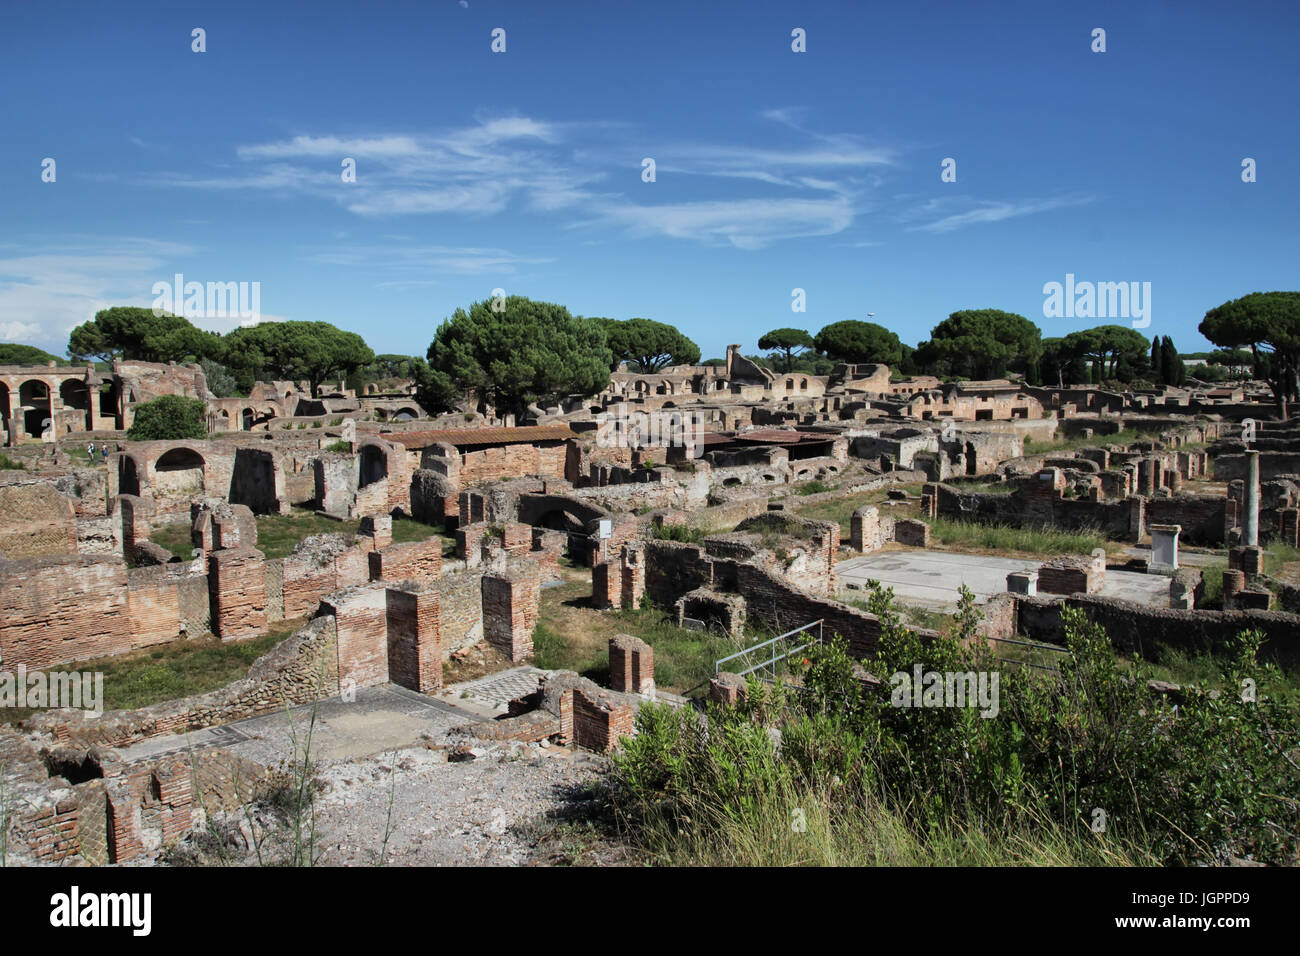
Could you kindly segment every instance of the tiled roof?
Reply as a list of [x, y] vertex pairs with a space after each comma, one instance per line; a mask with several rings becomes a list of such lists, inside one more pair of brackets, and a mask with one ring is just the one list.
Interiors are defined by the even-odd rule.
[[381, 434], [384, 440], [401, 444], [408, 448], [422, 448], [438, 443], [444, 443], [459, 446], [491, 445], [574, 439], [578, 437], [566, 424], [537, 425], [502, 428], [466, 428], [413, 431]]

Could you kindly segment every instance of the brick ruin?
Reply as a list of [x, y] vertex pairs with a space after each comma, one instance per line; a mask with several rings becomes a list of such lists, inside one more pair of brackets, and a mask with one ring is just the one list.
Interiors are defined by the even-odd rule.
[[[943, 383], [923, 378], [895, 381], [885, 365], [844, 365], [823, 377], [772, 374], [729, 349], [727, 366], [670, 369], [652, 376], [616, 372], [605, 392], [530, 411], [523, 424], [479, 415], [427, 419], [405, 394], [353, 396], [340, 387], [312, 400], [300, 383], [258, 383], [248, 399], [212, 399], [196, 368], [120, 363], [98, 379], [87, 369], [0, 370], [4, 440], [33, 467], [0, 473], [0, 667], [52, 668], [210, 633], [225, 642], [249, 639], [287, 621], [304, 622], [238, 681], [213, 693], [90, 720], [68, 711], [37, 715], [19, 733], [0, 732], [6, 779], [30, 804], [13, 831], [36, 859], [121, 862], [146, 856], [194, 825], [199, 798], [237, 799], [216, 769], [183, 772], [166, 757], [123, 766], [116, 749], [151, 737], [218, 725], [362, 688], [393, 684], [424, 695], [441, 690], [446, 660], [480, 644], [511, 664], [530, 661], [543, 587], [568, 569], [589, 568], [594, 608], [657, 608], [681, 625], [715, 629], [744, 644], [752, 627], [779, 633], [820, 619], [861, 658], [872, 653], [880, 621], [851, 603], [835, 569], [841, 559], [885, 550], [930, 548], [935, 519], [1086, 530], [1131, 544], [1158, 537], [1149, 571], [1170, 577], [1168, 608], [1103, 598], [1106, 555], [1066, 555], [1008, 575], [1007, 590], [984, 604], [986, 635], [1059, 641], [1061, 608], [1085, 607], [1122, 648], [1214, 646], [1247, 625], [1264, 630], [1270, 652], [1290, 660], [1300, 628], [1300, 587], [1265, 575], [1263, 551], [1273, 540], [1300, 547], [1300, 426], [1264, 423], [1249, 449], [1235, 439], [1233, 422], [1262, 412], [1247, 394], [1114, 394], [1095, 389], [1038, 389], [1011, 382]], [[622, 633], [610, 641], [610, 688], [561, 671], [512, 704], [505, 719], [464, 729], [464, 737], [557, 741], [604, 752], [633, 731], [637, 707], [657, 697], [654, 647]], [[128, 428], [133, 404], [162, 393], [193, 394], [209, 403], [208, 441], [130, 442], [115, 434], [106, 468], [73, 461], [63, 443]], [[258, 546], [258, 516], [287, 515], [296, 507], [360, 524], [360, 532], [308, 536], [286, 557], [269, 559]], [[604, 417], [646, 414], [679, 423], [687, 412], [704, 427], [677, 444], [607, 447], [598, 440]], [[845, 541], [838, 523], [802, 517], [794, 508], [920, 483], [919, 519], [872, 504], [852, 510]], [[1227, 552], [1223, 610], [1202, 610], [1200, 572], [1178, 567], [1177, 542]], [[1126, 445], [1035, 451], [1037, 442], [1061, 435], [1085, 440], [1125, 429], [1147, 433]], [[444, 555], [442, 537], [394, 544], [394, 516], [434, 524], [455, 537], [454, 554]], [[192, 555], [177, 559], [151, 539], [174, 525], [188, 528]], [[744, 681], [721, 673], [709, 693], [732, 702], [744, 694]], [[667, 539], [675, 528], [698, 531], [691, 543]]]

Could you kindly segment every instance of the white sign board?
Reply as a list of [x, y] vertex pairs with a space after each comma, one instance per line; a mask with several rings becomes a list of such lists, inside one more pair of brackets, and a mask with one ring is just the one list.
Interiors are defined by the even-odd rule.
[[612, 533], [612, 521], [609, 519], [601, 519], [599, 523], [599, 538], [603, 540], [611, 537]]

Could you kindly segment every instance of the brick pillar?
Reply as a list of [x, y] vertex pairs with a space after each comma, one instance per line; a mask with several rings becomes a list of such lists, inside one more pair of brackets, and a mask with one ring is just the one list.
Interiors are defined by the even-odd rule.
[[264, 554], [260, 551], [249, 547], [211, 552], [208, 557], [208, 579], [212, 629], [223, 641], [253, 637], [263, 632], [267, 624], [267, 604]]
[[1138, 462], [1138, 493], [1147, 497], [1153, 496], [1157, 483], [1157, 470], [1159, 466], [1158, 460], [1153, 458], [1144, 458]]
[[1234, 498], [1230, 497], [1225, 499], [1224, 508], [1224, 541], [1229, 543], [1231, 536], [1231, 532], [1238, 527], [1239, 521], [1239, 502]]
[[466, 561], [468, 567], [475, 567], [481, 562], [482, 546], [482, 540], [487, 531], [486, 525], [482, 523], [463, 525], [456, 530], [456, 555]]
[[150, 535], [150, 516], [153, 509], [148, 502], [134, 495], [119, 495], [117, 499], [121, 523], [122, 547], [123, 554], [129, 558], [134, 552], [135, 544], [148, 540]]
[[1300, 509], [1294, 508], [1283, 508], [1280, 513], [1280, 536], [1283, 542], [1292, 547], [1300, 547]]
[[921, 521], [913, 519], [897, 519], [894, 525], [894, 538], [897, 543], [909, 546], [925, 548], [930, 547], [930, 526]]
[[655, 697], [654, 668], [654, 658], [652, 646], [633, 636], [622, 634], [612, 637], [609, 642], [610, 685], [613, 690], [650, 697]]
[[1171, 494], [1178, 494], [1182, 492], [1183, 488], [1183, 476], [1177, 469], [1171, 469], [1166, 472], [1167, 486]]
[[437, 592], [431, 589], [410, 590], [390, 588], [386, 593], [389, 679], [394, 683], [423, 694], [433, 693], [442, 687], [442, 649], [440, 605]]
[[526, 559], [498, 575], [485, 575], [482, 580], [483, 631], [485, 640], [500, 651], [511, 661], [519, 661], [531, 656], [533, 649], [532, 635], [538, 619], [541, 576], [538, 564]]
[[1263, 549], [1257, 546], [1241, 546], [1229, 550], [1229, 567], [1244, 572], [1248, 581], [1252, 580], [1262, 572], [1262, 565]]
[[1140, 541], [1145, 532], [1145, 509], [1146, 499], [1139, 495], [1129, 497], [1129, 531], [1130, 539], [1134, 541]]
[[141, 814], [138, 797], [127, 778], [120, 778], [105, 782], [107, 820], [107, 838], [109, 863], [123, 863], [135, 859], [143, 853]]
[[621, 567], [608, 561], [592, 565], [592, 607], [599, 609], [605, 609], [621, 606]]
[[165, 845], [189, 832], [192, 826], [192, 772], [187, 760], [175, 760], [159, 764], [152, 773], [152, 783], [153, 791], [164, 806], [162, 824], [162, 840]]
[[710, 680], [710, 700], [715, 703], [723, 705], [735, 705], [746, 699], [748, 695], [748, 688], [745, 678], [733, 673], [721, 672]]
[[503, 536], [503, 545], [506, 552], [513, 556], [521, 556], [527, 554], [532, 548], [532, 526], [516, 522], [509, 522], [504, 525]]
[[321, 612], [335, 616], [337, 632], [337, 649], [340, 686], [349, 681], [353, 687], [375, 686], [389, 681], [387, 590], [382, 584], [370, 584], [347, 588], [333, 593], [320, 602]]
[[[879, 509], [874, 506], [864, 506], [854, 511], [851, 518], [851, 546], [856, 552], [863, 553], [875, 550], [879, 543]], [[922, 511], [926, 512], [925, 497], [923, 494]]]
[[360, 534], [372, 539], [371, 551], [381, 550], [392, 543], [392, 517], [388, 514], [378, 514], [363, 517], [360, 526]]
[[620, 606], [624, 609], [635, 609], [640, 607], [645, 590], [645, 568], [642, 551], [640, 546], [624, 545], [622, 549], [620, 575], [621, 573]]

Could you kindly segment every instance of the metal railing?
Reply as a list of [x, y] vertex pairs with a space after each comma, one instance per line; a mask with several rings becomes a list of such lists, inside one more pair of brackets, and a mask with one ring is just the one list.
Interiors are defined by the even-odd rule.
[[[760, 679], [773, 683], [776, 678], [776, 666], [779, 662], [816, 644], [823, 642], [824, 619], [819, 619], [723, 658], [715, 660], [715, 676], [721, 672], [722, 665], [730, 661], [744, 658], [748, 659], [750, 655], [768, 649], [770, 655], [767, 659], [733, 672], [742, 677], [765, 668], [768, 673]], [[815, 627], [817, 637], [797, 647], [778, 652], [778, 644], [800, 634], [811, 634]]]
[[[1070, 650], [1056, 645], [1001, 638], [986, 637], [985, 639], [991, 642], [1008, 644], [1063, 654], [1070, 654]], [[1030, 668], [1043, 670], [1059, 674], [1059, 668], [1027, 661], [1010, 658], [994, 657], [996, 661], [1007, 663], [1020, 664]]]

